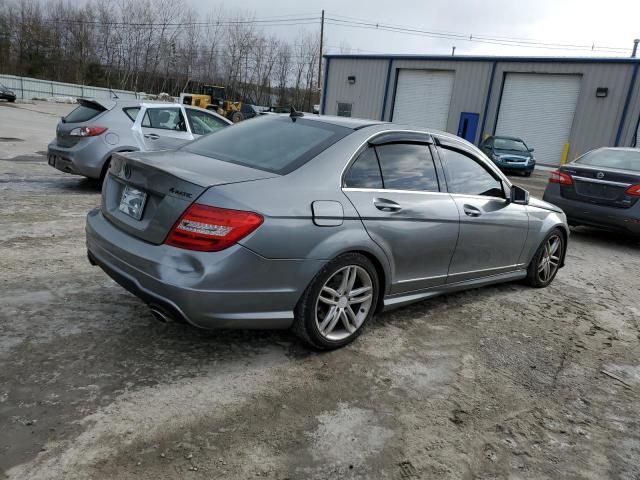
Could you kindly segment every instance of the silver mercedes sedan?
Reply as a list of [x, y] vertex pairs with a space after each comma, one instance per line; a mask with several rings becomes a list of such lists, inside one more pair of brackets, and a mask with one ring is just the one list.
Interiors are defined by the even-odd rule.
[[306, 116], [294, 111], [290, 116], [265, 116], [228, 127], [189, 143], [175, 151], [115, 154], [102, 190], [102, 206], [88, 213], [86, 231], [89, 260], [150, 306], [156, 318], [184, 321], [201, 328], [290, 328], [310, 345], [321, 350], [341, 347], [356, 338], [375, 313], [450, 292], [502, 282], [521, 280], [534, 287], [549, 286], [564, 261], [569, 231], [564, 213], [553, 205], [529, 197], [528, 192], [513, 184], [475, 146], [450, 134], [378, 122], [322, 116]]

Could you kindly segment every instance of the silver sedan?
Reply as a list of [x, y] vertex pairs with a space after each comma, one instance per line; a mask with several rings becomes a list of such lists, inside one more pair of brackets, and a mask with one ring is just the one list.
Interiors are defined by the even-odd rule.
[[115, 154], [103, 190], [102, 205], [88, 214], [86, 231], [89, 260], [149, 305], [157, 318], [184, 321], [201, 328], [291, 328], [304, 340], [318, 349], [338, 348], [355, 339], [375, 313], [450, 292], [502, 282], [521, 280], [536, 288], [549, 285], [564, 262], [569, 230], [561, 209], [530, 196], [524, 189], [514, 185], [473, 145], [451, 134], [370, 121], [330, 117], [302, 116], [297, 112], [289, 116], [266, 116], [226, 128], [181, 147], [179, 151]]

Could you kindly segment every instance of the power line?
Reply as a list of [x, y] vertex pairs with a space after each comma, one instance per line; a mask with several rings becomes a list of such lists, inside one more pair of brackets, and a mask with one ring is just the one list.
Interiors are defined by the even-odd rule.
[[[381, 23], [364, 20], [352, 17], [337, 16], [333, 15], [327, 17], [327, 23], [337, 26], [377, 30], [436, 38], [449, 39], [498, 45], [515, 46], [530, 48], [538, 48], [563, 50], [595, 51], [628, 53], [629, 48], [603, 46], [554, 43], [540, 41], [529, 39], [524, 39], [505, 37], [467, 34], [456, 32], [448, 32], [425, 30], [412, 27]], [[350, 18], [346, 21], [344, 18]]]

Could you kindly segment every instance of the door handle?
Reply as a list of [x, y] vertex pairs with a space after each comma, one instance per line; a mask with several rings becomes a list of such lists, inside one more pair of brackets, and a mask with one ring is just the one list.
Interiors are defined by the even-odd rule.
[[397, 203], [391, 200], [386, 199], [382, 198], [375, 198], [373, 202], [375, 207], [379, 210], [387, 212], [399, 212], [403, 208]]
[[155, 134], [145, 134], [144, 137], [149, 139], [156, 140], [160, 138], [159, 135]]
[[480, 209], [471, 205], [465, 204], [463, 207], [464, 212], [467, 216], [474, 217], [478, 217], [483, 214], [482, 213]]

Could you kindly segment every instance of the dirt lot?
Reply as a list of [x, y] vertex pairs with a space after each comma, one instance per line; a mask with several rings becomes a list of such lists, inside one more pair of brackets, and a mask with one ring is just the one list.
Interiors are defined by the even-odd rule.
[[[640, 244], [623, 237], [580, 228], [571, 235], [567, 264], [550, 288], [535, 290], [513, 283], [433, 299], [378, 317], [354, 344], [339, 351], [321, 354], [306, 349], [289, 332], [204, 332], [180, 325], [155, 322], [143, 304], [86, 262], [83, 215], [100, 201], [96, 184], [52, 170], [41, 155], [56, 123], [55, 107], [0, 107], [0, 136], [30, 137], [9, 147], [0, 143], [0, 152], [11, 159], [0, 160], [0, 470], [10, 479], [245, 479], [249, 478], [292, 479], [370, 478], [375, 479], [640, 479], [640, 306], [638, 282]], [[540, 196], [547, 176], [541, 173], [519, 182]], [[8, 130], [18, 118], [33, 119], [30, 128]]]

